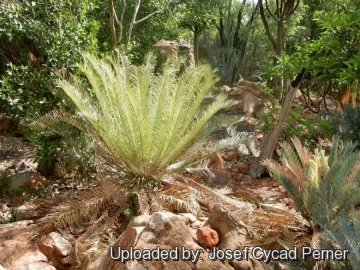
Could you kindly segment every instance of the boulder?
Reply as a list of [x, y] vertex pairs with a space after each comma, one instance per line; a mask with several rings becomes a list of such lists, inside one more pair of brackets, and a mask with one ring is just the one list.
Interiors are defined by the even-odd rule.
[[35, 217], [37, 216], [35, 215], [34, 217], [34, 212], [36, 212], [37, 207], [35, 204], [27, 203], [18, 207], [15, 212], [15, 221], [19, 221], [24, 220], [31, 219]]
[[[46, 242], [42, 241], [42, 242], [46, 248], [40, 248], [41, 244], [37, 244], [36, 241], [30, 240], [39, 234], [40, 227], [29, 220], [24, 220], [22, 221], [0, 225], [0, 261], [2, 267], [8, 270], [27, 270], [31, 269], [35, 270], [48, 270], [63, 269], [60, 262], [56, 261], [52, 261], [55, 259], [51, 255], [51, 251], [58, 249], [64, 251], [64, 247], [63, 242], [55, 241], [54, 242], [50, 236], [45, 236]], [[67, 246], [66, 252], [69, 252], [69, 246]], [[62, 237], [58, 234], [57, 238]]]
[[[123, 250], [130, 250], [130, 246], [135, 250], [154, 250], [158, 249], [170, 251], [178, 251], [179, 260], [129, 260], [123, 263], [120, 261], [114, 260], [109, 256], [111, 253], [110, 248], [104, 251], [102, 255], [87, 269], [105, 269], [109, 270], [114, 269], [118, 270], [125, 269], [207, 269], [225, 269], [232, 269], [218, 261], [211, 261], [207, 256], [208, 253], [197, 244], [195, 231], [184, 223], [179, 217], [172, 213], [168, 212], [158, 212], [151, 216], [145, 226], [138, 226], [134, 221], [130, 223], [122, 234], [111, 246], [113, 251], [115, 250], [114, 255], [118, 256], [119, 247]], [[186, 252], [196, 251], [199, 256], [197, 262], [193, 261], [195, 257], [190, 256], [187, 260], [181, 259], [181, 256], [186, 255]]]
[[213, 208], [210, 213], [209, 218], [205, 224], [207, 224], [212, 228], [218, 232], [220, 240], [219, 245], [220, 249], [239, 249], [246, 245], [246, 238], [248, 234], [248, 230], [245, 224], [236, 216], [232, 213], [226, 208], [220, 204], [215, 204]]
[[187, 225], [196, 221], [197, 219], [193, 214], [189, 213], [180, 213], [179, 218]]
[[211, 187], [223, 187], [229, 184], [230, 175], [228, 171], [225, 171], [219, 170], [215, 168], [210, 168], [209, 170], [205, 171], [204, 170], [204, 175], [203, 179], [206, 185], [210, 186]]
[[59, 234], [55, 232], [52, 232], [47, 235], [41, 239], [41, 240], [38, 244], [39, 249], [48, 259], [50, 265], [57, 267], [61, 265], [67, 265], [65, 266], [71, 265], [71, 261], [69, 256], [72, 246], [68, 241]]
[[[231, 212], [225, 207], [220, 204], [215, 204], [213, 208], [210, 213], [209, 218], [205, 224], [206, 225], [210, 225], [210, 227], [217, 231], [220, 239], [219, 248], [223, 250], [227, 249], [234, 250], [239, 249], [243, 249], [246, 244], [246, 239], [249, 233], [247, 226], [235, 215]], [[236, 260], [228, 262], [234, 269], [241, 270], [263, 270], [267, 268], [263, 263], [256, 260], [252, 258], [249, 251], [249, 260], [244, 260], [238, 261]]]
[[53, 240], [54, 246], [55, 255], [59, 258], [61, 258], [65, 257], [69, 255], [72, 248], [71, 244], [64, 238], [59, 234], [55, 232], [51, 232], [48, 236]]
[[10, 181], [10, 186], [9, 186], [11, 189], [16, 188], [18, 188], [22, 186], [28, 186], [30, 190], [30, 191], [35, 192], [39, 191], [43, 188], [47, 187], [49, 183], [49, 181], [43, 176], [39, 173], [35, 172], [23, 171], [25, 172], [16, 173], [12, 175], [9, 177]]
[[245, 115], [249, 117], [257, 116], [265, 111], [267, 107], [275, 106], [276, 102], [274, 98], [269, 94], [265, 93], [259, 85], [253, 82], [247, 81], [242, 79], [237, 82], [230, 88], [223, 86], [222, 88], [224, 92], [226, 92], [230, 99], [236, 100], [238, 102], [231, 110], [236, 113], [240, 113]]
[[191, 44], [183, 40], [168, 41], [166, 40], [160, 40], [152, 47], [158, 54], [157, 62], [155, 68], [155, 73], [161, 70], [162, 65], [166, 62], [168, 58], [171, 58], [180, 56], [186, 59], [185, 65], [181, 69], [190, 68], [195, 68], [195, 61], [193, 49]]
[[13, 165], [15, 173], [10, 176], [9, 179], [10, 179], [9, 188], [14, 189], [14, 188], [18, 188], [23, 186], [27, 186], [31, 192], [36, 192], [48, 186], [49, 182], [46, 178], [36, 171], [33, 165], [28, 162], [24, 160], [22, 160]]

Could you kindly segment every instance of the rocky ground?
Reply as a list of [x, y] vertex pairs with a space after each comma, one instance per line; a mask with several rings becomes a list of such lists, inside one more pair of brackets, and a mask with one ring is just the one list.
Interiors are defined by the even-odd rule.
[[[0, 269], [74, 269], [77, 264], [74, 260], [72, 243], [77, 235], [65, 234], [49, 229], [39, 238], [38, 231], [43, 230], [36, 222], [36, 217], [31, 217], [28, 211], [34, 196], [41, 196], [38, 191], [44, 188], [48, 190], [47, 196], [58, 196], [61, 192], [64, 198], [69, 196], [76, 191], [67, 189], [59, 191], [58, 181], [50, 181], [36, 171], [35, 154], [34, 149], [29, 142], [20, 137], [14, 137], [9, 134], [3, 134], [0, 138], [0, 170], [10, 172], [10, 187], [18, 187], [25, 183], [29, 183], [29, 190], [14, 198], [2, 196], [0, 200], [0, 219], [4, 224], [0, 226]], [[209, 216], [199, 219], [191, 214], [173, 214], [164, 212], [154, 216], [137, 217], [128, 227], [122, 237], [113, 246], [133, 247], [138, 249], [149, 248], [159, 246], [165, 249], [168, 247], [183, 246], [189, 250], [204, 250], [202, 257], [207, 258], [198, 262], [197, 269], [265, 269], [266, 265], [253, 259], [241, 265], [236, 266], [229, 262], [225, 264], [218, 261], [214, 262], [208, 259], [211, 254], [212, 246], [224, 249], [239, 249], [247, 245], [259, 243], [259, 239], [255, 240], [250, 237], [245, 225], [224, 207], [223, 214], [212, 211]], [[253, 159], [250, 155], [241, 155], [235, 150], [231, 150], [214, 155], [208, 166], [209, 171], [213, 173], [212, 176], [195, 171], [186, 171], [185, 176], [217, 189], [225, 187], [232, 192], [226, 195], [264, 208], [269, 212], [293, 211], [294, 205], [282, 186], [272, 178], [266, 175], [259, 179], [252, 179], [247, 175], [247, 171]], [[88, 265], [89, 269], [104, 269], [104, 265], [115, 264], [104, 252], [103, 256], [99, 252], [93, 257], [93, 263]], [[215, 240], [211, 240], [212, 236], [204, 236], [205, 240], [200, 241], [201, 236], [196, 230], [206, 224], [221, 234]], [[222, 234], [226, 235], [231, 229], [221, 227], [217, 228], [216, 222], [227, 218], [236, 223], [226, 222], [227, 226], [235, 226], [231, 243], [224, 242]], [[174, 261], [162, 262], [155, 262], [143, 267], [153, 266], [157, 269], [172, 269]], [[131, 269], [137, 265], [145, 262], [129, 261], [118, 269]], [[302, 224], [297, 233], [306, 238], [306, 225]], [[191, 261], [182, 260], [179, 264], [192, 265]], [[140, 233], [144, 230], [148, 230], [148, 236], [143, 235], [139, 238]], [[149, 245], [146, 237], [157, 240]], [[272, 232], [272, 243], [277, 235]], [[206, 242], [216, 241], [214, 245]], [[217, 215], [216, 219], [211, 217]], [[175, 267], [186, 267], [178, 265]]]
[[[84, 183], [75, 181], [73, 176], [66, 174], [59, 174], [57, 179], [49, 179], [38, 173], [35, 158], [35, 151], [32, 145], [22, 137], [17, 137], [10, 133], [4, 133], [0, 125], [0, 191], [10, 187], [20, 193], [10, 197], [2, 193], [0, 199], [0, 244], [0, 270], [57, 269], [216, 269], [260, 270], [269, 268], [272, 263], [252, 258], [251, 253], [242, 249], [245, 247], [260, 246], [269, 249], [282, 249], [284, 243], [300, 246], [308, 245], [311, 238], [309, 234], [309, 225], [296, 213], [294, 204], [283, 187], [266, 173], [261, 178], [253, 179], [246, 173], [254, 159], [251, 155], [241, 155], [237, 149], [231, 149], [213, 155], [208, 163], [200, 169], [188, 169], [183, 176], [226, 194], [233, 204], [237, 204], [241, 207], [229, 209], [223, 205], [210, 201], [211, 211], [205, 211], [206, 215], [196, 216], [190, 213], [182, 213], [158, 212], [150, 216], [146, 215], [138, 216], [129, 225], [126, 219], [122, 225], [125, 230], [118, 239], [115, 235], [104, 241], [102, 249], [94, 248], [99, 243], [85, 243], [89, 236], [81, 226], [72, 230], [59, 231], [53, 226], [45, 226], [38, 222], [39, 217], [53, 214], [45, 211], [46, 207], [40, 207], [38, 198], [43, 197], [42, 203], [57, 198], [59, 205], [68, 203], [71, 198], [84, 195], [98, 186], [97, 179], [92, 179]], [[252, 117], [264, 111], [267, 105], [271, 105], [274, 101], [253, 83], [240, 82], [232, 88], [224, 88], [223, 91], [240, 103], [231, 109], [233, 113], [245, 115], [247, 121], [240, 121], [236, 126], [237, 131], [247, 131], [260, 140], [262, 135], [253, 128], [253, 123], [257, 121]], [[132, 247], [137, 250], [156, 249], [171, 250], [176, 247], [185, 249], [173, 252], [174, 257], [183, 256], [178, 259], [145, 261], [129, 260], [123, 263], [111, 259], [109, 255], [109, 244], [118, 253], [118, 247], [125, 249]], [[228, 249], [233, 251], [238, 250], [241, 255], [250, 254], [248, 260], [231, 261], [211, 260], [214, 254], [214, 248], [222, 250]], [[86, 258], [79, 258], [79, 251], [75, 246], [74, 242], [82, 242], [86, 248]], [[213, 138], [220, 139], [224, 132], [220, 130]], [[186, 251], [197, 252], [185, 259]], [[102, 221], [95, 219], [94, 224]], [[241, 220], [239, 216], [247, 217]]]

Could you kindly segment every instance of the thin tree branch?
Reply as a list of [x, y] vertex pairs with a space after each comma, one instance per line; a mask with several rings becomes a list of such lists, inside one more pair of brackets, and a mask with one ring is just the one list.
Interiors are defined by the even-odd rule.
[[267, 21], [265, 17], [263, 3], [262, 5], [262, 0], [260, 0], [258, 1], [260, 13], [261, 19], [265, 28], [266, 34], [270, 41], [274, 49], [276, 52], [277, 44], [275, 40], [270, 31], [270, 29]]
[[[283, 6], [284, 0], [280, 0], [280, 7], [278, 9], [279, 20], [283, 19]], [[278, 3], [278, 0], [277, 1]]]
[[[123, 8], [121, 13], [120, 22], [118, 19], [115, 9], [114, 10], [115, 19], [116, 23], [119, 25], [119, 29], [118, 40], [117, 38], [118, 42], [118, 46], [120, 44], [122, 40], [123, 30], [123, 21], [124, 15], [126, 8], [126, 0], [123, 0]], [[121, 1], [120, 2], [121, 4]]]
[[144, 21], [148, 19], [154, 15], [161, 13], [168, 7], [170, 3], [174, 1], [175, 0], [169, 0], [164, 8], [158, 10], [148, 15], [141, 19], [134, 22], [135, 25]]
[[[267, 0], [265, 0], [266, 9], [271, 16], [276, 20], [277, 20], [277, 17], [271, 12], [269, 7], [268, 4]], [[260, 1], [258, 3], [262, 5], [260, 6], [264, 6], [262, 4], [262, 0], [258, 0]]]
[[[285, 15], [283, 20], [287, 20], [296, 10], [298, 6], [300, 1], [298, 0], [297, 1], [295, 7], [291, 7], [291, 5], [289, 8], [285, 7], [284, 11], [284, 15]], [[293, 1], [286, 2], [288, 3], [288, 5], [294, 4], [293, 3]]]
[[154, 12], [148, 15], [141, 19], [137, 20], [136, 19], [141, 3], [141, 0], [136, 0], [136, 1], [134, 9], [133, 17], [128, 30], [126, 43], [125, 46], [125, 51], [126, 51], [130, 42], [133, 28], [135, 25], [144, 21], [157, 14], [162, 12], [168, 7], [170, 3], [174, 1], [175, 0], [169, 0], [165, 6], [165, 7]]

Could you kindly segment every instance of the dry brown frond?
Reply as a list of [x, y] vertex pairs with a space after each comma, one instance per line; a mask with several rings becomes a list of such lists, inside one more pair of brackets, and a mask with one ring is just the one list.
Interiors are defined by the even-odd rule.
[[149, 195], [150, 190], [143, 190], [145, 191], [137, 192], [135, 194], [137, 197], [137, 204], [138, 202], [137, 209], [138, 214], [150, 214], [151, 210], [152, 198], [153, 197]]
[[311, 240], [311, 247], [315, 249], [321, 249], [321, 243], [322, 239], [321, 241], [322, 232], [314, 232]]
[[82, 226], [97, 218], [95, 217], [97, 213], [102, 213], [109, 205], [114, 204], [118, 205], [121, 208], [124, 204], [125, 206], [128, 199], [127, 195], [123, 192], [120, 191], [121, 187], [116, 187], [109, 193], [105, 192], [101, 186], [87, 191], [82, 191], [81, 196], [74, 197], [66, 201], [56, 202], [57, 201], [52, 202], [48, 200], [42, 200], [41, 205], [42, 211], [50, 214], [38, 220], [39, 223], [53, 223], [56, 228], [59, 229]]
[[213, 165], [213, 167], [220, 171], [224, 171], [226, 169], [224, 163], [223, 159], [221, 157], [218, 153], [214, 153], [211, 157], [211, 161]]
[[301, 142], [299, 138], [297, 137], [295, 137], [291, 139], [295, 148], [297, 152], [303, 167], [304, 168], [308, 165], [308, 161], [313, 158], [313, 154], [311, 152], [307, 147], [303, 147]]
[[290, 179], [293, 181], [300, 190], [302, 192], [304, 189], [305, 176], [303, 168], [302, 168], [298, 166], [293, 162], [291, 160], [287, 160], [281, 167], [282, 172]]
[[269, 170], [270, 171], [281, 174], [285, 176], [293, 182], [299, 189], [302, 192], [304, 188], [304, 183], [305, 175], [302, 168], [298, 167], [297, 165], [290, 161], [286, 160], [281, 164], [280, 164], [274, 160], [264, 160], [259, 164], [266, 166]]

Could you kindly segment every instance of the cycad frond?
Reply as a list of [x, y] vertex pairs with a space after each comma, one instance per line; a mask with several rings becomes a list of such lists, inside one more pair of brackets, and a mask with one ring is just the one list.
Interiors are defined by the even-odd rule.
[[200, 207], [194, 195], [195, 194], [192, 194], [188, 188], [185, 189], [181, 191], [178, 190], [177, 186], [175, 191], [175, 189], [169, 189], [164, 192], [157, 194], [157, 199], [162, 202], [162, 205], [167, 206], [171, 206], [175, 209], [168, 208], [169, 210], [177, 212], [188, 212], [194, 214], [196, 217], [200, 211]]
[[302, 165], [302, 167], [306, 167], [308, 163], [308, 162], [312, 157], [312, 153], [310, 152], [308, 148], [302, 146], [300, 139], [297, 137], [295, 137], [291, 139], [298, 155], [301, 161]]
[[[360, 201], [359, 183], [360, 175], [360, 157], [359, 152], [355, 151], [355, 145], [352, 143], [340, 143], [338, 138], [334, 137], [331, 151], [329, 156], [325, 156], [325, 151], [320, 148], [315, 150], [315, 154], [310, 159], [303, 168], [304, 172], [303, 184], [304, 192], [300, 193], [297, 185], [293, 178], [289, 177], [283, 165], [278, 164], [273, 161], [266, 161], [265, 163], [276, 179], [281, 182], [293, 198], [303, 216], [308, 219], [312, 219], [319, 225], [344, 249], [350, 250], [350, 261], [353, 266], [357, 265], [360, 258], [360, 254], [358, 244], [360, 241], [360, 227], [355, 209]], [[282, 159], [283, 163], [293, 164], [294, 157], [289, 150], [288, 144], [283, 144]], [[296, 143], [296, 149], [299, 154], [303, 152], [298, 141]]]
[[212, 70], [207, 66], [200, 66], [192, 70], [187, 70], [178, 77], [179, 63], [167, 64], [160, 75], [154, 75], [153, 69], [152, 55], [147, 56], [143, 65], [135, 66], [130, 63], [126, 57], [122, 56], [119, 63], [112, 60], [99, 60], [88, 54], [84, 54], [84, 62], [79, 68], [86, 76], [91, 86], [90, 93], [83, 85], [79, 78], [73, 76], [71, 82], [62, 79], [58, 80], [59, 85], [73, 101], [79, 110], [78, 118], [63, 112], [54, 111], [32, 123], [32, 127], [43, 128], [58, 120], [65, 121], [77, 127], [95, 139], [98, 148], [103, 148], [102, 155], [114, 165], [143, 179], [147, 179], [162, 174], [165, 168], [174, 163], [181, 161], [183, 156], [186, 160], [182, 165], [189, 165], [218, 151], [224, 147], [232, 147], [244, 144], [256, 155], [258, 153], [254, 143], [254, 139], [246, 134], [237, 134], [199, 151], [203, 143], [196, 143], [200, 134], [202, 138], [214, 129], [214, 125], [209, 124], [214, 115], [222, 108], [232, 105], [232, 101], [227, 100], [226, 96], [221, 94], [210, 104], [206, 106], [202, 105], [203, 99], [216, 81]]
[[195, 143], [189, 148], [184, 150], [179, 159], [173, 161], [174, 163], [167, 167], [167, 172], [179, 171], [185, 168], [193, 165], [209, 157], [214, 153], [218, 152], [223, 149], [230, 148], [241, 145], [245, 145], [251, 151], [253, 155], [257, 156], [259, 153], [256, 147], [255, 138], [247, 132], [241, 132], [235, 133], [235, 132], [230, 134], [231, 136], [227, 138], [214, 142], [204, 141], [200, 141]]

